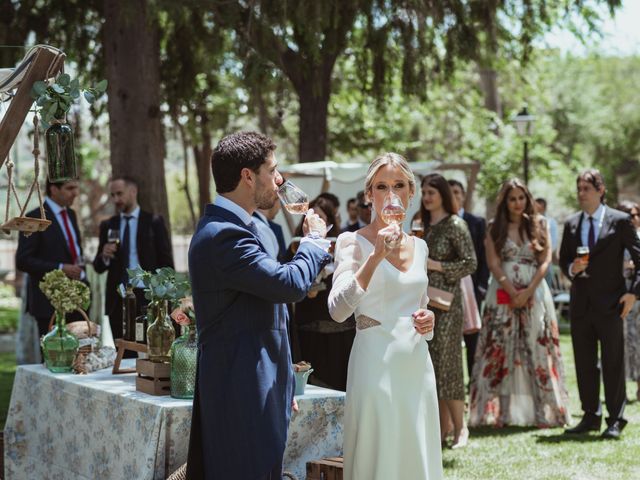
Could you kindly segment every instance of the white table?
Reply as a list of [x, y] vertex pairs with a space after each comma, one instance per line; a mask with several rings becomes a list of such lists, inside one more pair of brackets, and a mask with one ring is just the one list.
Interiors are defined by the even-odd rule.
[[[58, 479], [62, 480], [83, 479], [163, 479], [186, 461], [191, 420], [192, 401], [163, 396], [152, 396], [135, 391], [135, 374], [112, 375], [108, 369], [83, 376], [70, 374], [53, 374], [40, 364], [17, 367], [10, 406], [4, 432], [5, 480]], [[291, 471], [302, 480], [306, 477], [306, 461], [341, 454], [344, 393], [309, 385], [304, 396], [297, 397], [300, 411], [292, 416], [284, 468]], [[132, 366], [134, 360], [123, 360], [123, 366]]]

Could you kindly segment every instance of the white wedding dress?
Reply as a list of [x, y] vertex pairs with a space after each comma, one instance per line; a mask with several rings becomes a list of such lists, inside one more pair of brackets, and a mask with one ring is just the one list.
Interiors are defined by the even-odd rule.
[[373, 275], [366, 292], [358, 285], [354, 275], [374, 248], [368, 240], [356, 233], [349, 232], [341, 234], [336, 243], [336, 270], [329, 299], [329, 310], [335, 321], [343, 321], [355, 312], [358, 328], [351, 352], [348, 369], [344, 434], [344, 480], [431, 480], [443, 478], [438, 407], [435, 377], [426, 339], [414, 329], [412, 315], [418, 308], [425, 308], [428, 301], [426, 265], [428, 250], [425, 241], [412, 237], [406, 241], [415, 241], [414, 258], [410, 268], [404, 273], [385, 260], [380, 263]]

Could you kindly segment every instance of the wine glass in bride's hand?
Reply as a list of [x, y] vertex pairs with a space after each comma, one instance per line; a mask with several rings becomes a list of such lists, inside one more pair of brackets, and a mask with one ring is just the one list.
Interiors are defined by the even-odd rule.
[[[381, 219], [388, 225], [400, 225], [405, 220], [406, 212], [401, 200], [399, 196], [392, 192], [390, 192], [385, 198], [381, 212]], [[399, 235], [391, 235], [385, 238], [385, 244], [392, 248], [396, 248], [400, 246], [403, 238], [402, 232], [401, 230]]]
[[285, 209], [291, 214], [305, 215], [309, 208], [309, 201], [308, 196], [305, 192], [288, 180], [287, 180], [278, 188], [278, 195]]

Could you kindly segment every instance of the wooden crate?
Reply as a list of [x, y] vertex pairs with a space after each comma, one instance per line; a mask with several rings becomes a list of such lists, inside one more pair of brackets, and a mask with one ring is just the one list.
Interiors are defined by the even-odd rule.
[[136, 359], [136, 370], [137, 374], [136, 383], [136, 390], [152, 395], [170, 395], [170, 365], [167, 363], [162, 363], [152, 362], [147, 359]]
[[343, 457], [330, 457], [319, 460], [308, 462], [306, 466], [307, 475], [306, 480], [343, 480]]

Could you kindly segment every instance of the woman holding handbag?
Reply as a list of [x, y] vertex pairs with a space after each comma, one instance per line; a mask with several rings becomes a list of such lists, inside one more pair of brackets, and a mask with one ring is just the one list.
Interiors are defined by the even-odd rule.
[[460, 289], [461, 279], [475, 271], [477, 264], [472, 241], [466, 222], [457, 215], [458, 208], [447, 180], [439, 174], [430, 174], [423, 177], [421, 212], [429, 254], [427, 265], [430, 283], [429, 299], [436, 317], [434, 337], [430, 344], [430, 350], [435, 370], [438, 392], [441, 434], [441, 440], [445, 442], [449, 435], [453, 434], [453, 448], [465, 447], [469, 433], [464, 420], [464, 409], [465, 391], [463, 373], [461, 337], [463, 322], [462, 294]]
[[496, 426], [513, 425], [546, 427], [561, 426], [569, 422], [568, 397], [565, 385], [554, 303], [544, 278], [551, 261], [549, 229], [544, 217], [535, 213], [530, 192], [517, 178], [504, 183], [499, 194], [496, 215], [489, 227], [485, 243], [488, 264], [492, 274], [485, 302], [483, 324], [477, 348], [471, 388], [470, 426], [491, 425]]

